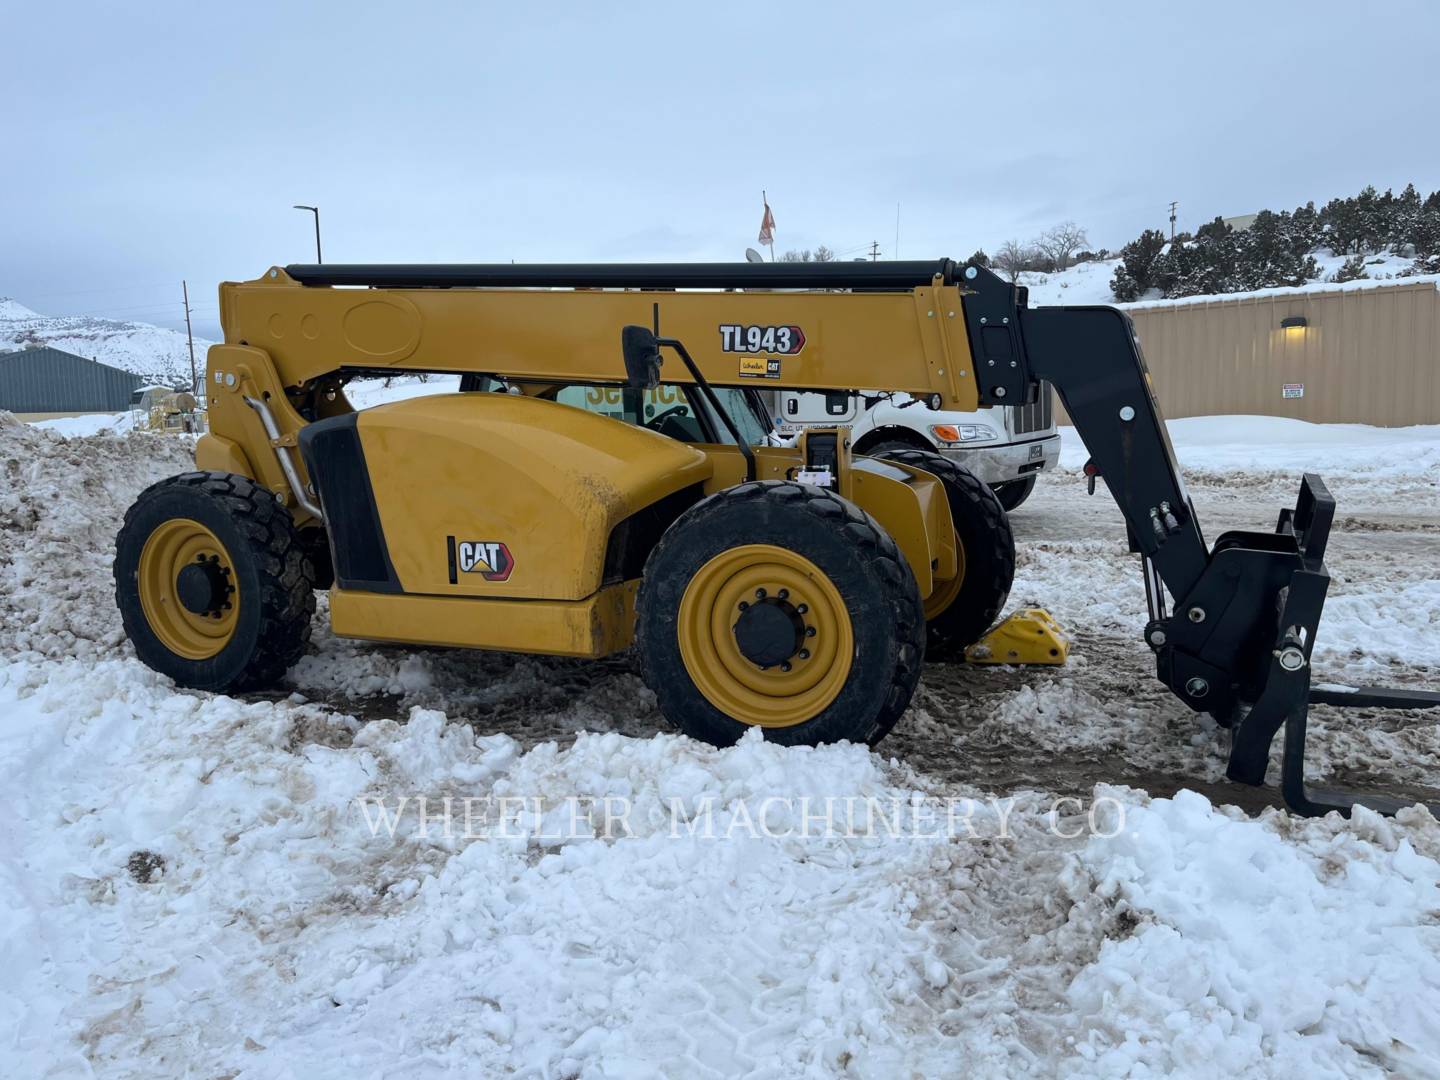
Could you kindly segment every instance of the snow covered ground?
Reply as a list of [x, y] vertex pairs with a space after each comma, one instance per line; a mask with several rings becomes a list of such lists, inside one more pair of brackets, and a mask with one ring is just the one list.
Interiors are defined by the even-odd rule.
[[[780, 749], [756, 739], [719, 751], [667, 733], [628, 656], [597, 664], [340, 642], [325, 630], [323, 597], [313, 648], [281, 691], [240, 699], [178, 690], [132, 658], [110, 599], [111, 536], [137, 490], [188, 465], [184, 439], [136, 435], [60, 436], [0, 417], [0, 910], [0, 1073], [19, 1076], [937, 1076], [1440, 1076], [1440, 826], [1425, 812], [1301, 822], [1223, 780], [1224, 740], [1159, 687], [1139, 639], [1144, 595], [1113, 504], [1084, 496], [1070, 439], [1062, 468], [1015, 516], [1021, 560], [1011, 604], [1046, 604], [1077, 638], [1070, 666], [1038, 672], [931, 665], [911, 711], [881, 748]], [[1317, 651], [1317, 678], [1440, 684], [1439, 428], [1380, 431], [1262, 418], [1195, 419], [1170, 426], [1208, 532], [1270, 522], [1304, 467], [1328, 474], [1342, 506], [1330, 562], [1337, 577]], [[1440, 741], [1421, 713], [1359, 718], [1316, 709], [1314, 773], [1343, 781], [1440, 787]]]

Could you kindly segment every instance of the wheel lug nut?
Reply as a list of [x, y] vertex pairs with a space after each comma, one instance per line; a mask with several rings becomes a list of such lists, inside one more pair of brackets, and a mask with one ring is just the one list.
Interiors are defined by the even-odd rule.
[[766, 598], [768, 592], [763, 588], [756, 588], [755, 595], [758, 600], [762, 600]]
[[740, 611], [744, 611], [748, 610], [750, 604], [746, 601], [741, 601], [738, 606]]
[[789, 595], [788, 589], [782, 589], [777, 593], [777, 598], [781, 600], [786, 600]]
[[797, 606], [796, 610], [798, 614], [803, 615], [808, 612], [808, 605], [802, 603]]
[[807, 626], [805, 630], [806, 637], [815, 637], [817, 632], [815, 626]]
[[780, 665], [782, 672], [791, 672], [791, 665], [788, 661], [784, 662]]
[[196, 555], [197, 563], [202, 563], [206, 562], [206, 556], [202, 553]]
[[801, 649], [798, 653], [798, 657], [802, 660], [806, 660], [810, 658], [810, 653], [808, 649]]

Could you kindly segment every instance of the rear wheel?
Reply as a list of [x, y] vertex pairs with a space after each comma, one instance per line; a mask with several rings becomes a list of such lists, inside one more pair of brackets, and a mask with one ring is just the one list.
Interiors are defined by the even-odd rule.
[[666, 717], [688, 735], [718, 745], [731, 745], [750, 727], [760, 727], [768, 739], [789, 745], [849, 741], [873, 744], [884, 736], [907, 707], [919, 678], [924, 648], [923, 612], [914, 577], [890, 536], [856, 505], [817, 487], [765, 480], [728, 489], [697, 503], [672, 525], [648, 558], [637, 603], [637, 644], [645, 677]]
[[1007, 599], [1013, 580], [1015, 565], [1014, 539], [1008, 517], [992, 490], [962, 466], [930, 451], [896, 450], [872, 455], [931, 473], [943, 482], [955, 527], [960, 572], [953, 580], [936, 582], [936, 588], [923, 604], [927, 621], [927, 654], [936, 659], [959, 655], [965, 647], [979, 640], [994, 624]]
[[1033, 474], [1022, 479], [1007, 482], [996, 485], [991, 489], [1002, 506], [1008, 512], [1013, 511], [1023, 504], [1033, 491], [1036, 483], [1036, 478]]
[[142, 662], [184, 686], [221, 692], [273, 685], [301, 655], [308, 641], [314, 608], [314, 570], [291, 516], [270, 491], [241, 476], [218, 472], [194, 472], [167, 479], [145, 490], [129, 509], [117, 539], [114, 569], [117, 603], [125, 630]]

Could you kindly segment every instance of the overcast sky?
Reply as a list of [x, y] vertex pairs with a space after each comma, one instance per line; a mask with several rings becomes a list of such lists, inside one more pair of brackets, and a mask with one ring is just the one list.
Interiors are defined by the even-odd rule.
[[0, 292], [45, 313], [91, 313], [178, 326], [180, 279], [189, 279], [198, 330], [215, 337], [215, 283], [314, 257], [312, 221], [291, 204], [320, 204], [326, 261], [610, 261], [732, 259], [756, 242], [763, 188], [770, 193], [778, 250], [826, 245], [852, 256], [874, 241], [893, 258], [900, 204], [900, 258], [961, 257], [1072, 218], [1086, 227], [1094, 246], [1118, 247], [1144, 227], [1164, 225], [1170, 199], [1180, 201], [1180, 225], [1353, 192], [1366, 183], [1440, 189], [1440, 78], [1433, 67], [1440, 38], [1440, 3], [1192, 3], [1041, 3], [599, 3], [173, 4], [149, 1], [127, 5], [9, 4], [0, 20], [7, 46], [0, 74], [5, 168], [0, 173]]

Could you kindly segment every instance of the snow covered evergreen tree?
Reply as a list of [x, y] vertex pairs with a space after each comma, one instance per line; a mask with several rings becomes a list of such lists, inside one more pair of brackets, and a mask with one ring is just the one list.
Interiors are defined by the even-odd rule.
[[1345, 255], [1358, 251], [1365, 233], [1365, 224], [1356, 199], [1352, 197], [1344, 199], [1336, 198], [1327, 203], [1321, 213], [1321, 219], [1325, 227], [1324, 242], [1335, 255]]
[[1391, 206], [1387, 239], [1390, 250], [1396, 254], [1404, 255], [1413, 243], [1413, 234], [1418, 226], [1422, 211], [1421, 199], [1413, 183], [1407, 185]]
[[1252, 289], [1301, 285], [1318, 274], [1318, 267], [1313, 257], [1308, 254], [1309, 244], [1296, 238], [1294, 224], [1291, 215], [1283, 211], [1278, 214], [1265, 210], [1260, 212], [1248, 230], [1234, 237], [1238, 249], [1236, 282], [1241, 289]]
[[1368, 274], [1365, 269], [1365, 262], [1363, 254], [1356, 254], [1346, 260], [1344, 264], [1332, 274], [1329, 280], [1334, 283], [1341, 283], [1368, 278]]
[[1145, 230], [1137, 239], [1125, 245], [1120, 252], [1121, 264], [1116, 270], [1111, 283], [1112, 293], [1118, 302], [1127, 302], [1136, 300], [1154, 286], [1154, 274], [1156, 261], [1166, 245], [1165, 235], [1158, 230]]

